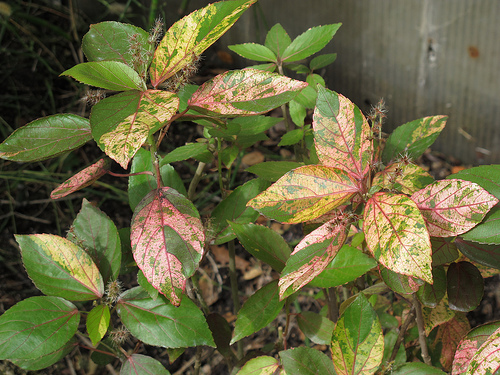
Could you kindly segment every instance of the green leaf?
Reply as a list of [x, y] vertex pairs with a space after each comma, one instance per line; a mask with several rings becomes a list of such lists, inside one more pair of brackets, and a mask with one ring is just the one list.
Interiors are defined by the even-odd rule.
[[90, 255], [98, 268], [105, 284], [110, 280], [114, 280], [118, 277], [121, 265], [121, 243], [117, 228], [111, 219], [98, 208], [92, 205], [88, 200], [84, 198], [82, 203], [82, 207], [73, 223], [69, 232], [67, 238], [78, 246], [84, 248], [86, 252]]
[[0, 145], [0, 158], [21, 162], [31, 162], [43, 160], [54, 157], [78, 148], [87, 142], [92, 139], [90, 124], [88, 119], [72, 114], [59, 114], [51, 116], [44, 117], [31, 122], [24, 126], [16, 130], [6, 139]]
[[77, 330], [80, 318], [78, 310], [73, 304], [59, 297], [45, 296], [37, 296], [28, 298], [16, 304], [0, 316], [0, 359], [37, 359], [53, 353], [61, 349], [73, 336]]
[[343, 245], [347, 237], [347, 223], [340, 218], [335, 217], [304, 237], [295, 248], [287, 261], [279, 279], [280, 295], [280, 300], [295, 292], [307, 284], [323, 271], [334, 258], [339, 250]]
[[61, 75], [66, 76], [70, 76], [82, 83], [93, 86], [116, 91], [135, 90], [139, 90], [143, 91], [147, 90], [146, 84], [136, 71], [132, 68], [124, 63], [116, 61], [101, 61], [97, 62], [93, 62], [81, 63], [68, 70], [64, 71]]
[[210, 313], [207, 317], [207, 322], [211, 331], [218, 351], [228, 360], [234, 360], [234, 354], [231, 349], [230, 344], [232, 336], [232, 329], [227, 320], [221, 315], [217, 313]]
[[186, 197], [169, 187], [164, 187], [151, 191], [137, 206], [132, 218], [131, 231], [131, 241], [134, 258], [147, 279], [158, 291], [166, 296], [175, 305], [180, 304], [180, 295], [185, 288], [186, 279], [192, 276], [196, 270], [204, 252], [205, 235], [199, 214], [195, 207]]
[[428, 147], [433, 144], [436, 139], [444, 128], [447, 120], [447, 116], [430, 116], [404, 124], [395, 129], [393, 133], [388, 138], [382, 154], [382, 162], [388, 163], [402, 155], [406, 155], [410, 158], [414, 160], [421, 156]]
[[179, 99], [174, 93], [157, 90], [141, 91], [127, 91], [102, 100], [93, 107], [91, 115], [92, 135], [101, 149], [110, 157], [119, 163], [125, 170], [130, 160], [141, 147], [150, 134], [156, 133], [177, 111], [179, 103]]
[[452, 262], [458, 259], [459, 255], [456, 244], [451, 241], [450, 239], [437, 237], [431, 237], [432, 252], [432, 265], [433, 267], [441, 265]]
[[120, 370], [120, 375], [145, 375], [149, 374], [160, 375], [170, 375], [170, 373], [160, 362], [155, 359], [148, 356], [143, 355], [134, 353], [126, 358]]
[[251, 115], [267, 112], [282, 105], [294, 98], [300, 90], [307, 86], [307, 83], [289, 78], [275, 73], [252, 69], [245, 69], [225, 72], [204, 83], [193, 95], [188, 102], [189, 107], [199, 112], [213, 116], [229, 117]]
[[373, 153], [373, 146], [370, 140], [371, 131], [367, 121], [357, 106], [341, 95], [322, 87], [318, 85], [318, 96], [313, 117], [313, 126], [316, 149], [320, 162], [326, 166], [338, 168], [348, 172], [358, 180], [362, 180], [370, 169]]
[[446, 180], [437, 181], [413, 194], [411, 198], [417, 205], [423, 216], [426, 222], [429, 234], [436, 237], [447, 237], [459, 235], [469, 230], [481, 222], [486, 214], [499, 200], [475, 183], [461, 180], [450, 179]]
[[500, 199], [500, 165], [485, 165], [463, 170], [459, 172], [449, 176], [446, 178], [459, 179], [469, 181], [479, 184], [480, 186], [498, 199]]
[[447, 273], [447, 291], [449, 306], [452, 310], [464, 312], [471, 311], [478, 307], [483, 296], [484, 288], [484, 281], [479, 270], [473, 264], [463, 261], [461, 262], [452, 263], [449, 267]]
[[358, 191], [358, 186], [348, 173], [339, 169], [318, 165], [309, 165], [300, 167], [288, 172], [266, 190], [247, 204], [257, 210], [262, 214], [275, 220], [286, 223], [297, 223], [317, 218], [350, 200]]
[[418, 279], [397, 273], [379, 264], [379, 269], [380, 275], [385, 284], [392, 290], [397, 293], [403, 295], [413, 294], [418, 290], [420, 286], [417, 282]]
[[406, 363], [400, 367], [399, 367], [390, 374], [394, 375], [446, 375], [446, 373], [441, 370], [421, 362], [409, 362], [411, 363]]
[[219, 157], [224, 166], [228, 169], [230, 169], [233, 163], [236, 159], [237, 158], [240, 151], [238, 147], [236, 145], [232, 145], [227, 147], [226, 147], [220, 152]]
[[310, 28], [292, 41], [290, 45], [286, 48], [281, 57], [282, 61], [287, 62], [291, 62], [304, 59], [323, 49], [330, 41], [340, 27], [341, 23], [332, 24]]
[[500, 245], [489, 245], [470, 242], [466, 241], [459, 237], [456, 238], [454, 243], [461, 253], [471, 260], [480, 264], [484, 266], [493, 268], [500, 269]]
[[290, 131], [283, 135], [281, 140], [278, 145], [279, 146], [287, 146], [294, 145], [298, 143], [303, 139], [304, 135], [304, 130], [302, 129], [295, 129]]
[[496, 205], [487, 214], [482, 222], [467, 232], [462, 235], [465, 240], [477, 242], [490, 245], [494, 244], [496, 245], [500, 245], [500, 206]]
[[232, 229], [229, 225], [230, 222], [245, 224], [255, 221], [259, 215], [253, 208], [247, 206], [247, 202], [253, 198], [269, 185], [267, 182], [260, 179], [253, 179], [238, 187], [232, 192], [213, 210], [211, 215], [213, 228], [213, 234], [214, 244], [219, 245], [227, 242], [236, 237]]
[[431, 261], [432, 251], [429, 234], [426, 228], [425, 221], [416, 204], [409, 198], [404, 195], [389, 193], [376, 193], [369, 199], [365, 208], [363, 230], [369, 250], [378, 261], [394, 272], [419, 278], [432, 284]]
[[106, 305], [97, 305], [90, 311], [87, 317], [86, 324], [87, 329], [88, 333], [93, 345], [96, 346], [98, 343], [104, 336], [107, 332], [110, 320], [110, 308]]
[[128, 180], [128, 196], [130, 208], [134, 211], [136, 207], [139, 203], [148, 193], [157, 188], [156, 179], [154, 176], [154, 168], [150, 151], [140, 148], [135, 155], [132, 160], [130, 172], [132, 174], [143, 172], [149, 172], [149, 174], [131, 175]]
[[203, 155], [207, 152], [207, 143], [190, 143], [183, 146], [178, 147], [163, 157], [160, 163], [160, 167], [161, 166], [175, 162], [180, 161], [186, 160], [192, 158], [196, 159]]
[[149, 42], [149, 33], [138, 27], [128, 24], [110, 21], [90, 25], [90, 29], [84, 36], [82, 42], [82, 49], [89, 62], [100, 61], [114, 61], [121, 62], [135, 69], [141, 77], [144, 77], [152, 57], [155, 46], [155, 41]]
[[140, 286], [145, 290], [147, 291], [150, 297], [155, 301], [158, 297], [159, 293], [157, 289], [151, 285], [144, 275], [144, 274], [140, 269], [137, 274], [137, 281]]
[[331, 346], [332, 357], [333, 363], [338, 374], [374, 374], [383, 359], [384, 345], [382, 330], [376, 312], [363, 294], [360, 294], [346, 309], [338, 321], [332, 337]]
[[236, 323], [235, 321], [234, 335], [231, 341], [232, 344], [256, 332], [270, 324], [278, 315], [284, 305], [285, 301], [280, 301], [278, 291], [278, 281], [274, 280], [254, 293], [244, 304], [238, 313]]
[[319, 374], [324, 375], [336, 375], [335, 370], [329, 357], [323, 353], [315, 349], [306, 347], [299, 347], [291, 349], [280, 351], [279, 354], [285, 371], [287, 375], [315, 375]]
[[327, 54], [319, 55], [312, 59], [309, 65], [309, 66], [312, 71], [320, 69], [327, 66], [331, 64], [335, 61], [337, 57], [337, 53], [329, 53], [331, 54]]
[[466, 375], [483, 374], [496, 374], [500, 369], [500, 356], [499, 352], [500, 342], [500, 329], [497, 329], [481, 346], [474, 355], [470, 362]]
[[272, 50], [265, 46], [260, 44], [254, 43], [247, 43], [243, 44], [233, 45], [227, 46], [230, 50], [247, 59], [256, 61], [271, 62], [277, 62], [277, 58], [275, 54]]
[[110, 159], [104, 158], [85, 168], [68, 179], [51, 192], [51, 199], [60, 199], [74, 192], [89, 186], [107, 173], [110, 167]]
[[315, 108], [318, 95], [316, 88], [314, 88], [309, 85], [305, 88], [293, 99], [302, 105], [307, 108]]
[[273, 357], [267, 356], [258, 356], [260, 357], [253, 358], [244, 364], [242, 368], [238, 371], [236, 375], [273, 375], [279, 368], [279, 364], [278, 360]]
[[268, 227], [252, 224], [239, 224], [234, 222], [230, 222], [230, 227], [235, 234], [242, 245], [248, 252], [258, 259], [270, 265], [276, 272], [281, 272], [284, 267], [286, 262], [289, 257], [291, 252], [289, 246], [283, 238], [283, 237]]
[[319, 314], [312, 312], [308, 311], [304, 311], [297, 315], [297, 322], [299, 327], [306, 337], [310, 339], [314, 343], [322, 345], [328, 345], [330, 344], [335, 325], [332, 321], [325, 317]]
[[339, 286], [354, 280], [368, 272], [370, 270], [377, 266], [377, 262], [371, 257], [357, 249], [348, 245], [343, 245], [331, 263], [317, 276], [310, 282], [310, 285], [325, 288]]
[[420, 301], [423, 305], [427, 307], [434, 308], [444, 296], [446, 292], [446, 273], [443, 266], [439, 266], [432, 269], [433, 280], [433, 284], [426, 283], [417, 291], [417, 295]]
[[266, 36], [265, 42], [265, 46], [269, 48], [277, 56], [282, 57], [283, 53], [290, 44], [291, 43], [291, 39], [287, 33], [284, 29], [281, 24], [277, 23], [269, 30]]
[[137, 338], [147, 344], [168, 348], [178, 348], [202, 345], [215, 346], [210, 330], [202, 313], [189, 298], [184, 297], [178, 307], [164, 300], [161, 296], [155, 300], [151, 299], [146, 291], [139, 286], [123, 293], [117, 303], [117, 312], [126, 328]]
[[271, 161], [269, 162], [263, 162], [249, 167], [245, 171], [255, 174], [261, 178], [271, 182], [275, 182], [285, 174], [291, 170], [299, 167], [304, 165], [298, 162], [280, 161]]
[[25, 370], [32, 371], [36, 371], [44, 369], [56, 363], [62, 359], [78, 346], [77, 340], [74, 335], [67, 343], [57, 350], [51, 353], [35, 359], [12, 359], [11, 361], [17, 366]]
[[255, 135], [262, 133], [278, 123], [284, 119], [279, 117], [275, 117], [259, 115], [244, 117], [238, 117], [230, 120], [227, 125], [228, 129], [232, 129], [236, 130], [236, 126], [240, 130], [234, 133], [239, 137]]
[[304, 121], [307, 114], [306, 108], [301, 104], [295, 100], [293, 100], [289, 102], [289, 108], [290, 116], [292, 120], [297, 126], [302, 127], [303, 127], [305, 122]]
[[495, 331], [500, 328], [500, 320], [482, 325], [473, 329], [464, 337], [462, 339], [455, 353], [452, 374], [465, 374], [472, 358], [477, 351]]
[[64, 298], [75, 301], [95, 300], [102, 297], [104, 292], [103, 280], [96, 265], [90, 256], [84, 250], [65, 238], [47, 234], [37, 234], [35, 235], [15, 235], [16, 240], [20, 246], [24, 265], [29, 276], [37, 287], [45, 294]]
[[150, 68], [151, 82], [155, 89], [161, 83], [192, 62], [194, 56], [198, 56], [210, 46], [226, 32], [238, 19], [244, 11], [257, 0], [236, 0], [234, 1], [227, 1], [211, 4], [184, 17], [172, 25], [166, 33], [157, 48]]
[[[129, 204], [133, 212], [142, 199], [151, 191], [157, 188], [156, 179], [154, 175], [154, 165], [152, 159], [151, 152], [144, 149], [140, 148], [133, 158], [130, 172], [131, 174], [143, 172], [148, 172], [148, 174], [133, 175], [129, 177], [128, 190]], [[186, 196], [187, 193], [183, 183], [179, 176], [173, 167], [168, 164], [159, 163], [162, 164], [160, 171], [161, 178], [164, 185], [173, 188], [182, 194]]]

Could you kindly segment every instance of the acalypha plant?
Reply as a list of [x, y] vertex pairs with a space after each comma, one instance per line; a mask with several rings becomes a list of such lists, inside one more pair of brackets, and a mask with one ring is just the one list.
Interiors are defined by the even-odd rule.
[[[49, 234], [16, 235], [25, 269], [37, 288], [44, 294], [20, 301], [0, 316], [0, 358], [27, 370], [45, 369], [80, 347], [91, 351], [95, 363], [120, 367], [120, 374], [170, 374], [159, 360], [139, 353], [143, 344], [167, 348], [171, 362], [190, 347], [197, 347], [194, 373], [199, 373], [201, 353], [216, 347], [232, 374], [444, 374], [494, 374], [500, 367], [500, 321], [471, 329], [465, 313], [478, 307], [483, 295], [483, 278], [500, 270], [500, 229], [499, 225], [500, 167], [493, 165], [467, 169], [438, 182], [414, 162], [439, 136], [447, 120], [445, 116], [426, 117], [401, 125], [387, 138], [381, 133], [385, 110], [379, 103], [367, 117], [347, 98], [326, 88], [323, 80], [315, 71], [335, 61], [335, 54], [316, 55], [307, 67], [302, 62], [325, 47], [341, 24], [313, 27], [292, 40], [279, 23], [270, 29], [264, 45], [249, 43], [230, 47], [236, 54], [265, 64], [246, 69], [225, 72], [199, 86], [189, 83], [202, 52], [215, 42], [257, 0], [238, 0], [213, 3], [182, 18], [163, 33], [159, 23], [149, 33], [135, 26], [114, 22], [95, 23], [83, 38], [82, 48], [88, 61], [61, 73], [102, 91], [87, 96], [93, 105], [89, 119], [72, 114], [58, 114], [38, 119], [17, 130], [0, 144], [0, 158], [17, 162], [31, 162], [51, 158], [76, 149], [93, 139], [105, 155], [54, 189], [51, 196], [55, 200], [88, 186], [108, 172], [115, 161], [127, 172], [129, 203], [133, 213], [130, 228], [117, 228], [107, 215], [85, 199], [66, 237]], [[236, 319], [233, 325], [208, 308], [198, 288], [199, 266], [212, 245], [225, 245], [229, 254], [229, 276]], [[297, 161], [265, 161], [246, 170], [259, 176], [233, 189], [240, 159], [247, 148], [267, 138], [264, 132], [283, 119], [263, 115], [280, 106], [288, 129], [280, 145], [295, 146]], [[236, 239], [258, 261], [271, 267], [274, 277], [241, 304], [235, 260]], [[209, 163], [217, 170], [220, 204], [201, 218], [197, 188]], [[165, 154], [160, 147], [169, 141], [169, 129], [182, 121], [204, 126], [204, 137]], [[282, 313], [276, 343], [245, 354], [243, 340], [271, 324]], [[293, 249], [270, 225], [270, 220], [303, 226], [304, 236]], [[187, 190], [171, 163], [193, 158], [198, 165]], [[303, 334], [302, 345], [290, 348], [289, 332], [294, 321]], [[119, 277], [126, 272], [137, 272], [137, 286], [124, 291]], [[305, 312], [299, 301], [316, 299], [317, 310]], [[305, 82], [283, 75], [286, 69], [307, 75]], [[309, 110], [313, 125], [305, 122]], [[132, 253], [133, 261], [124, 261]]]

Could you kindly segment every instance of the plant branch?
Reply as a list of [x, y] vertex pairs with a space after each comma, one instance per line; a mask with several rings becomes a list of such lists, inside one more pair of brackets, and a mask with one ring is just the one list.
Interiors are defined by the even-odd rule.
[[[239, 297], [237, 274], [235, 256], [235, 247], [234, 240], [228, 241], [229, 263], [229, 271], [231, 290], [231, 294], [233, 302], [233, 312], [235, 316], [236, 316], [241, 307]], [[241, 340], [237, 342], [237, 354], [239, 360], [243, 357], [243, 344]]]
[[422, 307], [415, 294], [412, 297], [412, 303], [414, 307], [416, 314], [416, 318], [419, 335], [419, 342], [421, 347], [421, 351], [422, 357], [424, 361], [427, 365], [432, 365], [431, 359], [429, 355], [426, 338], [423, 315], [422, 312]]
[[388, 361], [389, 363], [395, 360], [397, 354], [399, 350], [399, 348], [404, 339], [404, 336], [409, 326], [415, 318], [416, 311], [415, 306], [413, 306], [410, 311], [400, 330], [394, 347], [390, 357]]
[[204, 169], [206, 165], [207, 164], [203, 162], [199, 162], [198, 166], [191, 182], [188, 188], [188, 199], [192, 201], [193, 201], [196, 193], [196, 189], [202, 177]]
[[328, 308], [328, 318], [333, 322], [337, 322], [339, 315], [339, 310], [338, 306], [337, 293], [335, 288], [331, 287], [323, 290], [327, 304]]

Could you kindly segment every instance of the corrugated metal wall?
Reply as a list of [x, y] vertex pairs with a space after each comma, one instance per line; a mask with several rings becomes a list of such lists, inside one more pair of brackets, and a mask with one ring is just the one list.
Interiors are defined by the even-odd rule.
[[[385, 99], [388, 109], [387, 130], [420, 117], [441, 114], [450, 115], [446, 129], [432, 148], [456, 157], [468, 164], [500, 163], [500, 24], [500, 0], [259, 0], [222, 39], [219, 49], [228, 44], [248, 42], [262, 42], [268, 27], [280, 22], [293, 38], [312, 26], [340, 22], [344, 23], [325, 51], [338, 53], [337, 61], [323, 73], [329, 88], [345, 95], [366, 111], [381, 98]], [[208, 0], [190, 0], [189, 11], [208, 5]], [[169, 2], [176, 11], [178, 0], [173, 0]]]
[[366, 111], [383, 96], [389, 109], [387, 130], [408, 121], [430, 115], [445, 114], [450, 116], [447, 127], [433, 148], [471, 164], [500, 163], [500, 25], [500, 0], [259, 0], [261, 15], [257, 6], [246, 14], [222, 41], [226, 43], [257, 41], [260, 30], [261, 39], [265, 33], [262, 23], [264, 19], [270, 27], [279, 21], [293, 38], [311, 26], [340, 22], [344, 23], [325, 51], [338, 53], [338, 59], [324, 74], [330, 88], [347, 96]]

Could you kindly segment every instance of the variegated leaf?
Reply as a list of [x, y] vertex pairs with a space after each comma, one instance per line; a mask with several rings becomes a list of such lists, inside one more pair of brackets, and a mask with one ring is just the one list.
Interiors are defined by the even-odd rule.
[[147, 279], [158, 291], [166, 296], [175, 305], [180, 304], [180, 295], [185, 287], [186, 279], [194, 274], [203, 255], [205, 238], [199, 214], [191, 202], [172, 188], [166, 187], [151, 191], [139, 204], [136, 208], [132, 219], [131, 230], [131, 237], [132, 251], [137, 264]]
[[156, 88], [161, 83], [188, 65], [192, 63], [194, 58], [203, 52], [226, 32], [237, 20], [246, 9], [253, 4], [256, 0], [236, 0], [234, 1], [228, 1], [211, 4], [186, 16], [172, 25], [166, 33], [156, 50], [150, 69], [151, 81], [152, 85]]
[[110, 165], [110, 159], [100, 159], [100, 160], [79, 172], [64, 182], [51, 192], [51, 199], [59, 199], [64, 197], [72, 193], [88, 186], [107, 173]]
[[203, 113], [226, 117], [230, 116], [253, 115], [266, 112], [279, 106], [293, 99], [299, 91], [306, 87], [307, 83], [289, 78], [278, 74], [255, 69], [245, 69], [241, 70], [229, 71], [219, 75], [204, 84], [193, 94], [188, 103], [189, 107]]
[[388, 193], [377, 193], [368, 200], [364, 213], [364, 225], [363, 229], [368, 247], [376, 259], [386, 267], [398, 273], [420, 278], [432, 285], [431, 260], [432, 251], [429, 234], [426, 228], [424, 220], [416, 204], [409, 198], [403, 195]]
[[484, 342], [474, 355], [467, 370], [466, 375], [483, 374], [496, 374], [500, 368], [500, 329], [498, 329]]
[[379, 320], [375, 311], [364, 295], [361, 292], [358, 297], [348, 306], [338, 321], [332, 337], [331, 348], [332, 358], [337, 374], [342, 375], [356, 375], [361, 374], [366, 375], [375, 373], [383, 358], [384, 346], [384, 339], [381, 326]]
[[297, 245], [287, 261], [286, 265], [281, 274], [279, 284], [280, 300], [295, 292], [304, 286], [323, 271], [328, 266], [345, 242], [347, 236], [346, 223], [337, 219], [333, 219], [318, 228], [303, 238], [301, 242]]
[[402, 162], [398, 162], [389, 165], [382, 171], [375, 175], [372, 181], [372, 186], [377, 185], [384, 189], [396, 189], [406, 194], [412, 194], [428, 185], [434, 181], [431, 175], [429, 174], [420, 167], [414, 164], [406, 164]]
[[447, 237], [459, 235], [471, 229], [483, 220], [484, 217], [491, 208], [498, 203], [498, 199], [493, 196], [477, 184], [472, 182], [455, 179], [437, 181], [413, 194], [411, 198], [415, 202], [422, 213], [427, 224], [429, 235], [437, 237]]
[[318, 96], [313, 117], [313, 126], [316, 149], [320, 162], [324, 165], [341, 169], [348, 172], [358, 180], [362, 180], [369, 170], [373, 154], [373, 147], [371, 138], [371, 131], [367, 121], [358, 107], [343, 96], [318, 85]]
[[248, 205], [265, 215], [277, 221], [288, 223], [297, 223], [312, 220], [330, 211], [348, 201], [359, 191], [357, 183], [351, 179], [347, 172], [334, 168], [317, 165], [310, 165], [300, 167], [288, 172], [265, 191], [250, 201]]
[[410, 158], [415, 159], [419, 157], [434, 142], [446, 125], [447, 116], [431, 116], [412, 121], [402, 125], [395, 129], [393, 133], [388, 138], [382, 154], [382, 162], [387, 163], [402, 155], [406, 155]]
[[425, 307], [422, 309], [422, 313], [424, 320], [424, 326], [426, 335], [428, 336], [434, 328], [451, 320], [455, 316], [455, 312], [449, 309], [448, 304], [448, 299], [446, 294], [437, 305], [433, 308], [429, 308]]
[[452, 371], [452, 375], [458, 375], [465, 374], [472, 358], [477, 351], [485, 342], [500, 326], [500, 321], [493, 322], [482, 325], [471, 330], [461, 341], [455, 353]]
[[129, 91], [104, 99], [94, 106], [90, 117], [92, 129], [92, 135], [101, 149], [110, 157], [119, 163], [125, 170], [130, 160], [146, 140], [148, 136], [161, 128], [177, 111], [179, 103], [179, 99], [174, 93], [157, 90], [142, 91]]

